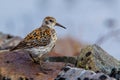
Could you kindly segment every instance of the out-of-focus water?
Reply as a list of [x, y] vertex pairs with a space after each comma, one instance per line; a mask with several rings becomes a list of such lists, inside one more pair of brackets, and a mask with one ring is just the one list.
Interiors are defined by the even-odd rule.
[[[41, 25], [41, 23], [44, 17], [48, 16], [52, 16], [56, 18], [58, 22], [67, 27], [67, 30], [66, 30], [59, 28], [56, 27], [57, 32], [59, 37], [69, 35], [84, 42], [90, 43], [92, 44], [96, 42], [97, 39], [104, 35], [105, 35], [111, 30], [119, 29], [120, 24], [120, 0], [18, 0], [0, 0], [0, 31], [7, 33], [24, 37], [26, 34], [30, 32], [34, 29]], [[120, 59], [120, 51], [119, 49], [120, 45], [119, 36], [116, 37], [112, 37], [105, 41], [101, 46], [103, 48], [109, 53], [118, 59]], [[108, 24], [105, 23], [110, 22], [108, 21], [112, 19], [113, 20], [115, 25], [114, 24], [111, 28]]]

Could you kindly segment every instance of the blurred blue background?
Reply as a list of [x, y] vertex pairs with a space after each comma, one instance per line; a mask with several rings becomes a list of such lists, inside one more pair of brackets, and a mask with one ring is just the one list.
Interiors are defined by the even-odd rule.
[[58, 22], [67, 27], [67, 30], [61, 29], [63, 28], [56, 27], [57, 33], [59, 38], [60, 37], [67, 36], [71, 36], [76, 39], [83, 42], [92, 44], [96, 43], [100, 45], [103, 49], [107, 51], [107, 52], [115, 57], [120, 60], [120, 49], [119, 51], [120, 43], [120, 26], [120, 0], [0, 0], [0, 31], [5, 33], [9, 33], [13, 35], [24, 37], [26, 34], [30, 32], [34, 29], [40, 26], [44, 17], [48, 16], [52, 16], [56, 18]]

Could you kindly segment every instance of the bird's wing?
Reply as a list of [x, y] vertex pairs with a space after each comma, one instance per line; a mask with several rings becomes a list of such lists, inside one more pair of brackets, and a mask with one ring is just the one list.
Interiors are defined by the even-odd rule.
[[48, 28], [44, 28], [42, 27], [34, 30], [26, 36], [23, 40], [23, 41], [20, 42], [17, 46], [10, 50], [12, 51], [18, 49], [23, 49], [36, 47], [41, 46], [45, 46], [49, 44], [51, 40], [51, 32], [50, 28], [46, 27]]

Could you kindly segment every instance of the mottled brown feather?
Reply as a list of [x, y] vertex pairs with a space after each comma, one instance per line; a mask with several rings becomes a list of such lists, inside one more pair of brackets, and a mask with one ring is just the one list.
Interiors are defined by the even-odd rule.
[[36, 47], [41, 46], [45, 46], [49, 44], [51, 40], [51, 34], [55, 31], [50, 28], [46, 26], [43, 26], [34, 30], [26, 36], [23, 40], [23, 41], [20, 42], [17, 46], [10, 50], [11, 51], [18, 49], [24, 49]]

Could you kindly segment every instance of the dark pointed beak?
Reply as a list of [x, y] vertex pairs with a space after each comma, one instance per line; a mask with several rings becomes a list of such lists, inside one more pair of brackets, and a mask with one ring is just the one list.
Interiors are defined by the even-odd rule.
[[56, 27], [57, 26], [61, 27], [65, 29], [67, 28], [58, 23], [56, 23]]

